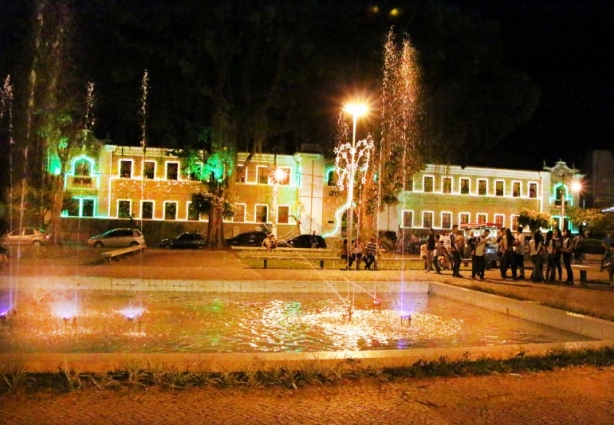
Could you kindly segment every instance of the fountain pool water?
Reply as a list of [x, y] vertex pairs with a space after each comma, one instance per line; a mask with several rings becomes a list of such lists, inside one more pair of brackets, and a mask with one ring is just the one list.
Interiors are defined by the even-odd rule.
[[81, 290], [76, 301], [71, 291], [37, 289], [20, 293], [18, 309], [0, 324], [0, 353], [260, 353], [374, 350], [401, 350], [417, 348], [436, 348], [586, 341], [590, 338], [470, 305], [444, 296], [430, 295], [426, 292], [403, 294], [403, 308], [399, 308], [399, 294], [386, 294], [378, 305], [368, 293], [352, 295], [352, 301], [331, 293], [220, 293], [152, 291], [140, 293], [137, 300], [134, 291], [114, 290]]

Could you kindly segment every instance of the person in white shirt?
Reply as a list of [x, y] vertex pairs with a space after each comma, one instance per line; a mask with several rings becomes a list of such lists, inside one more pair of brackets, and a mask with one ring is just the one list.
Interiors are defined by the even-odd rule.
[[516, 235], [515, 240], [515, 244], [514, 249], [515, 253], [516, 265], [519, 272], [518, 279], [525, 279], [524, 257], [525, 255], [525, 236], [523, 232], [523, 226], [518, 226]]
[[482, 235], [475, 238], [475, 247], [472, 253], [472, 280], [477, 276], [482, 280], [484, 280], [485, 264], [485, 248], [489, 240], [490, 231], [487, 229], [485, 229]]

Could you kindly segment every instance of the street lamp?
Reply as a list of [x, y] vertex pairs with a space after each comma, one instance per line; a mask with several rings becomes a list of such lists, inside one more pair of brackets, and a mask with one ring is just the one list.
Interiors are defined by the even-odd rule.
[[[567, 186], [564, 180], [562, 180], [561, 201], [561, 218], [560, 222], [561, 226], [561, 231], [565, 230], [565, 195]], [[572, 194], [579, 193], [582, 187], [581, 183], [577, 179], [571, 182], [570, 187]], [[566, 176], [562, 176], [563, 178]]]
[[[370, 139], [360, 141], [356, 142], [357, 119], [367, 113], [368, 108], [365, 104], [349, 103], [344, 106], [344, 112], [352, 115], [353, 125], [352, 140], [351, 145], [343, 144], [335, 149], [337, 156], [337, 169], [339, 175], [347, 174], [347, 179], [348, 197], [347, 201], [348, 221], [348, 237], [350, 247], [353, 236], [353, 214], [354, 210], [353, 205], [355, 177], [358, 166], [362, 159], [366, 166], [368, 166], [371, 151], [373, 144]], [[340, 163], [344, 163], [345, 167], [343, 170], [340, 166]], [[339, 183], [342, 185], [344, 179], [340, 179]]]

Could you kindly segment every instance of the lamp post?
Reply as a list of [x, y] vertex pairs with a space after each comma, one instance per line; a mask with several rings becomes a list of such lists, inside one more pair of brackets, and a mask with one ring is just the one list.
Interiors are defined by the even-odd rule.
[[353, 122], [352, 141], [350, 152], [349, 183], [348, 181], [348, 239], [350, 250], [354, 250], [351, 245], [353, 236], [353, 216], [354, 212], [353, 203], [355, 178], [357, 163], [356, 153], [357, 153], [356, 139], [357, 119], [367, 112], [367, 107], [363, 104], [350, 103], [344, 106], [344, 111], [352, 115]]
[[[561, 192], [561, 231], [565, 230], [565, 195], [567, 186], [564, 180], [562, 181], [563, 189]], [[581, 189], [581, 184], [578, 180], [571, 182], [570, 188], [573, 196], [573, 194], [578, 193]]]

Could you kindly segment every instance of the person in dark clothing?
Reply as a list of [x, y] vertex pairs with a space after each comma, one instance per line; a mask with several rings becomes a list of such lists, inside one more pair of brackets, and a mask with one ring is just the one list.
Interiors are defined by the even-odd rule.
[[462, 278], [459, 272], [460, 266], [462, 261], [460, 248], [457, 241], [457, 236], [459, 232], [458, 225], [454, 224], [452, 230], [449, 236], [450, 238], [450, 250], [453, 258], [452, 271], [454, 277], [458, 277]]

